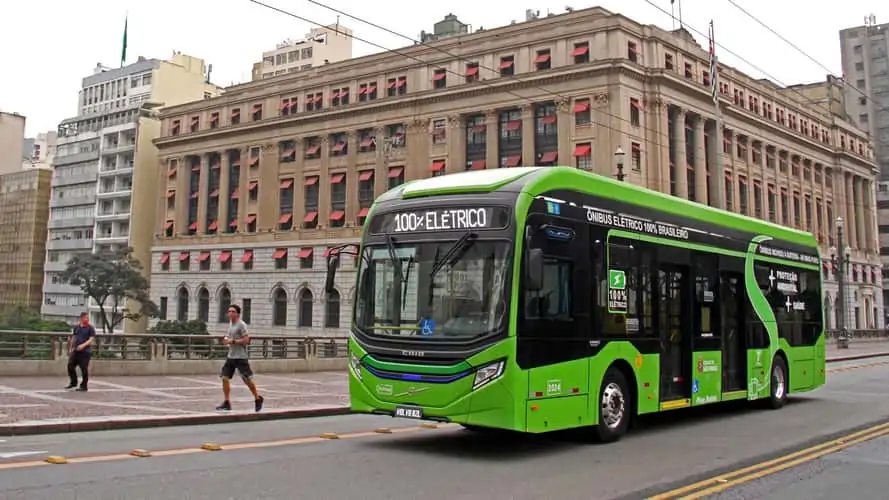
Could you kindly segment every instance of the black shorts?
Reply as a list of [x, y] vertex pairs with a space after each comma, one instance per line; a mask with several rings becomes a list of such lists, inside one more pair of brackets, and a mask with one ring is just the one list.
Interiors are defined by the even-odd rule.
[[220, 377], [227, 379], [231, 379], [234, 375], [235, 371], [237, 370], [242, 378], [247, 379], [251, 379], [253, 376], [253, 372], [247, 359], [234, 359], [228, 358], [225, 362], [221, 370]]

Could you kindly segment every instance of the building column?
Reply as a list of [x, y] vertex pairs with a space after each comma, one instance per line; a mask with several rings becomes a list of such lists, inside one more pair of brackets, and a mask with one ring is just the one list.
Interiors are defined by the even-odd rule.
[[[446, 131], [447, 137], [447, 163], [445, 168], [447, 173], [453, 173], [466, 171], [467, 167], [466, 150], [466, 139], [465, 122], [462, 116], [458, 115], [452, 115], [447, 118], [448, 130]], [[560, 116], [560, 124], [562, 117]]]
[[856, 229], [858, 245], [859, 250], [864, 251], [869, 250], [867, 231], [867, 223], [865, 217], [865, 211], [863, 191], [864, 180], [860, 176], [853, 177], [854, 208], [856, 216]]
[[[874, 256], [879, 257], [879, 241], [878, 216], [876, 208], [876, 186], [874, 180], [867, 180], [865, 186], [863, 197], [865, 201], [866, 210], [865, 215], [869, 230], [868, 239], [868, 247]], [[882, 296], [880, 296], [876, 302], [882, 302]]]
[[675, 152], [674, 159], [674, 166], [676, 182], [676, 196], [684, 199], [688, 199], [687, 167], [687, 160], [685, 136], [685, 122], [686, 112], [682, 108], [674, 107], [674, 116], [672, 126], [673, 129], [674, 143], [673, 147]]
[[522, 155], [521, 166], [535, 166], [537, 162], [535, 143], [535, 125], [534, 106], [529, 104], [521, 105], [522, 127]]
[[[176, 161], [175, 191], [173, 220], [174, 224], [173, 230], [176, 235], [186, 234], [188, 223], [188, 205], [190, 194], [188, 191], [190, 170], [187, 156], [184, 156], [171, 159]], [[165, 188], [164, 193], [165, 198], [163, 203], [166, 208], [166, 194], [167, 190]], [[164, 227], [166, 220], [163, 220], [160, 227]], [[167, 213], [165, 208], [161, 213]]]
[[695, 150], [694, 159], [695, 184], [696, 202], [706, 205], [709, 203], [708, 196], [708, 181], [706, 163], [705, 133], [705, 118], [699, 115], [695, 120], [693, 126], [694, 137], [693, 142]]
[[210, 163], [210, 155], [206, 153], [201, 154], [199, 187], [198, 192], [197, 229], [196, 234], [203, 235], [206, 230], [206, 226], [207, 207], [209, 179]]
[[845, 197], [845, 208], [847, 216], [847, 226], [848, 244], [854, 250], [858, 249], [858, 230], [857, 214], [855, 208], [855, 196], [853, 184], [853, 175], [845, 173], [844, 178], [846, 199]]
[[[558, 155], [556, 165], [566, 165], [570, 166], [569, 160], [572, 160], [572, 145], [570, 139], [573, 135], [572, 131], [573, 125], [573, 117], [571, 99], [561, 99], [556, 101], [557, 113], [557, 131], [558, 143], [557, 147]], [[465, 132], [463, 136], [465, 143]], [[465, 154], [465, 145], [463, 149]], [[464, 158], [464, 164], [466, 163]]]
[[217, 226], [217, 234], [225, 233], [228, 229], [229, 197], [230, 199], [230, 173], [231, 163], [228, 150], [227, 149], [220, 151], [220, 175], [218, 203]]
[[486, 136], [486, 168], [499, 168], [500, 164], [499, 149], [499, 142], [500, 138], [499, 129], [499, 112], [496, 110], [485, 110]]
[[248, 188], [250, 181], [250, 170], [249, 161], [250, 147], [245, 147], [240, 150], [239, 157], [240, 170], [238, 192], [238, 212], [237, 217], [238, 225], [237, 230], [242, 233], [246, 228], [246, 219], [249, 212], [248, 201], [249, 197]]

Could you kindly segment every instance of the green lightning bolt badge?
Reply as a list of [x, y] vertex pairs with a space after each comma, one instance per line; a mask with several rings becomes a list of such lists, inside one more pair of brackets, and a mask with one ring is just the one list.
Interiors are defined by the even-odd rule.
[[625, 272], [621, 270], [609, 269], [609, 288], [619, 290], [625, 289], [626, 285], [625, 276]]

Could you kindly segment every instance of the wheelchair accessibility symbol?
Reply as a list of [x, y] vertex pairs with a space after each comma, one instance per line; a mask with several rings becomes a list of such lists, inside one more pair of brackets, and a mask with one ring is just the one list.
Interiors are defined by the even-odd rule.
[[420, 324], [420, 336], [430, 336], [434, 335], [435, 331], [435, 321], [432, 319], [421, 319]]

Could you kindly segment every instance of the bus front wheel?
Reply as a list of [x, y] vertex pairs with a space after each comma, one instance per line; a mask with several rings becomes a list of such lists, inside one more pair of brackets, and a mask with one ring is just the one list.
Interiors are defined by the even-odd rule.
[[594, 437], [601, 442], [611, 442], [619, 440], [627, 431], [632, 413], [632, 395], [626, 378], [620, 370], [611, 366], [605, 374], [599, 393], [599, 422], [594, 428]]

